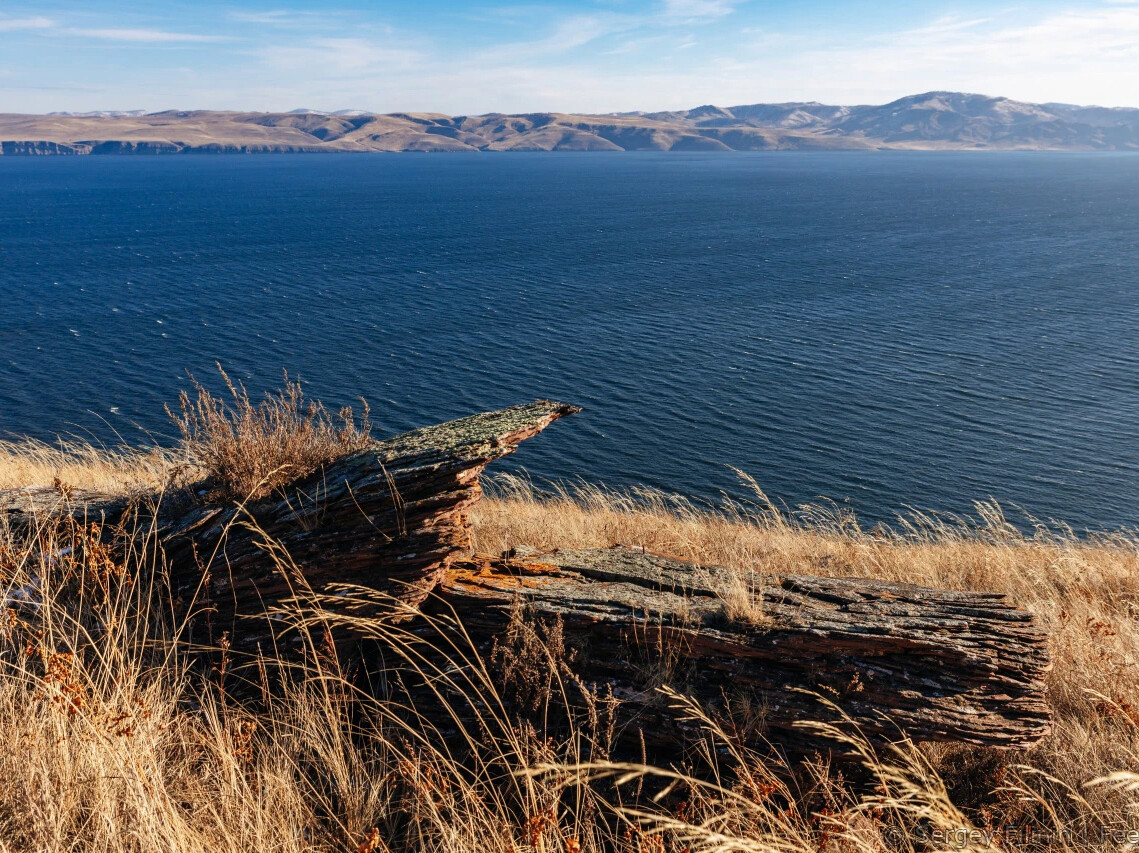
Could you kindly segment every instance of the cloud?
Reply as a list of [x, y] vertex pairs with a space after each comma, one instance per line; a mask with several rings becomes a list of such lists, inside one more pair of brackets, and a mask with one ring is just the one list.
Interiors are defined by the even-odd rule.
[[0, 18], [0, 32], [24, 30], [39, 30], [48, 29], [54, 26], [54, 21], [48, 18], [40, 16], [23, 18]]
[[288, 25], [294, 23], [297, 16], [292, 12], [284, 10], [277, 10], [254, 13], [250, 12], [232, 11], [227, 14], [230, 20], [246, 23], [277, 25]]
[[311, 11], [272, 10], [261, 12], [230, 11], [227, 16], [229, 20], [236, 22], [283, 28], [310, 28], [329, 23], [332, 16], [327, 13]]
[[410, 68], [424, 59], [424, 55], [415, 49], [403, 47], [392, 47], [362, 38], [316, 38], [301, 45], [266, 47], [253, 52], [271, 69], [279, 72], [304, 71], [313, 79], [349, 75], [365, 76], [379, 72]]
[[68, 35], [104, 40], [143, 43], [212, 43], [230, 41], [230, 36], [205, 35], [141, 28], [68, 28], [60, 31]]
[[756, 60], [745, 59], [741, 50], [721, 61], [724, 84], [737, 92], [740, 86], [725, 79], [734, 76], [737, 81], [760, 80], [778, 85], [787, 95], [843, 103], [878, 103], [911, 93], [937, 89], [1003, 95], [1026, 101], [1104, 102], [1110, 105], [1139, 105], [1139, 5], [1117, 3], [1031, 15], [1022, 8], [1006, 10], [987, 19], [942, 18], [920, 28], [880, 32], [855, 39], [833, 31], [816, 35], [810, 42], [793, 37], [781, 51], [767, 43], [768, 54], [755, 51]]
[[991, 18], [961, 19], [955, 16], [947, 16], [938, 19], [928, 25], [905, 31], [902, 35], [916, 38], [926, 36], [957, 32], [962, 30], [975, 28], [990, 22]]
[[[94, 87], [60, 86], [18, 85], [5, 86], [0, 87], [7, 90], [24, 90], [42, 92], [71, 92], [89, 93], [102, 92], [103, 90]], [[0, 77], [13, 77], [17, 75], [0, 73]]]
[[686, 22], [694, 22], [714, 20], [731, 14], [743, 0], [664, 0], [663, 9], [663, 18]]
[[611, 14], [570, 16], [559, 21], [550, 35], [533, 41], [504, 43], [471, 57], [476, 61], [491, 58], [500, 59], [504, 56], [527, 60], [555, 55], [573, 50], [605, 37], [637, 28], [637, 20], [628, 16]]

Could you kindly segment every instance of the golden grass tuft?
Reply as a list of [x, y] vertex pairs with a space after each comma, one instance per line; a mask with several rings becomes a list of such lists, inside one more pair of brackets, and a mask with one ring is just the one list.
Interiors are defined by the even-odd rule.
[[351, 407], [342, 408], [334, 421], [321, 402], [306, 399], [300, 382], [284, 377], [284, 388], [255, 404], [242, 384], [233, 382], [219, 364], [218, 368], [230, 399], [218, 398], [191, 376], [194, 393], [181, 392], [178, 412], [167, 410], [182, 435], [181, 447], [190, 462], [213, 484], [215, 496], [240, 500], [257, 499], [312, 472], [340, 455], [362, 449], [371, 441], [368, 403], [364, 402], [361, 422], [357, 424]]

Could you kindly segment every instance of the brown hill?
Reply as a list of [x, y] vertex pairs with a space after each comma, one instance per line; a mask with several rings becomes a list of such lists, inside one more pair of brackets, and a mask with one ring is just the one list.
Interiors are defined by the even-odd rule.
[[593, 115], [542, 113], [512, 115], [450, 116], [434, 113], [369, 114], [365, 113], [184, 111], [38, 115], [0, 114], [0, 154], [101, 154], [416, 151], [627, 151], [640, 150], [703, 151], [797, 149], [956, 149], [1139, 150], [1139, 110], [1028, 103], [971, 94], [935, 92], [903, 98], [882, 106], [833, 106], [810, 102], [719, 107], [707, 104], [687, 111]]

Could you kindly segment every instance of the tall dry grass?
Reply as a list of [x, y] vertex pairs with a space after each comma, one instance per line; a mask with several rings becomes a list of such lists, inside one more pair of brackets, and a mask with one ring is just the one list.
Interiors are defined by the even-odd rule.
[[217, 396], [191, 375], [192, 392], [181, 391], [177, 410], [165, 409], [182, 440], [174, 447], [97, 446], [79, 439], [58, 439], [54, 444], [31, 439], [0, 440], [0, 490], [60, 484], [76, 490], [118, 494], [154, 492], [191, 482], [204, 481], [216, 500], [242, 500], [262, 498], [281, 486], [305, 476], [331, 460], [365, 447], [371, 440], [370, 408], [363, 398], [359, 422], [351, 407], [342, 407], [334, 418], [320, 402], [307, 398], [300, 382], [285, 375], [282, 389], [255, 401], [241, 382], [234, 382], [219, 364], [218, 369], [226, 394]]
[[[8, 531], [3, 546], [4, 629], [0, 634], [0, 837], [0, 849], [15, 851], [431, 851], [435, 853], [774, 851], [921, 849], [932, 828], [968, 826], [919, 757], [900, 751], [892, 764], [867, 751], [867, 760], [884, 782], [879, 792], [857, 795], [819, 764], [795, 788], [791, 771], [750, 754], [680, 695], [668, 698], [708, 730], [703, 755], [669, 770], [614, 760], [602, 702], [571, 712], [570, 723], [555, 734], [516, 714], [499, 692], [499, 674], [470, 646], [458, 619], [435, 618], [430, 645], [423, 629], [366, 621], [354, 626], [385, 642], [389, 668], [368, 673], [374, 684], [345, 675], [319, 630], [305, 632], [308, 654], [284, 667], [269, 658], [246, 664], [265, 685], [260, 696], [225, 688], [225, 650], [183, 647], [154, 565], [150, 531], [111, 534], [66, 522], [46, 522], [27, 535]], [[526, 640], [532, 660], [547, 667], [548, 686], [538, 704], [557, 704], [570, 685], [554, 650], [535, 634]]]
[[[451, 649], [443, 658], [425, 653], [420, 636], [389, 625], [356, 626], [383, 636], [389, 670], [347, 677], [313, 625], [306, 659], [285, 669], [263, 660], [273, 684], [254, 700], [232, 695], [219, 677], [223, 652], [184, 647], [146, 531], [130, 531], [120, 552], [106, 549], [92, 531], [45, 520], [36, 530], [0, 531], [0, 850], [376, 850], [676, 853], [687, 851], [865, 851], [947, 849], [1121, 849], [1139, 823], [1139, 718], [1139, 540], [1132, 533], [1083, 537], [1042, 525], [1021, 534], [993, 504], [980, 504], [973, 520], [913, 518], [889, 530], [862, 530], [851, 516], [816, 508], [789, 515], [763, 498], [711, 508], [650, 491], [617, 493], [584, 486], [541, 493], [520, 479], [497, 478], [473, 516], [477, 548], [492, 553], [523, 544], [543, 548], [633, 544], [739, 569], [744, 587], [757, 575], [785, 572], [884, 578], [950, 588], [996, 589], [1037, 614], [1049, 631], [1055, 665], [1048, 686], [1057, 721], [1052, 737], [1024, 753], [901, 744], [888, 754], [874, 754], [849, 727], [831, 732], [862, 752], [874, 784], [851, 785], [840, 767], [775, 767], [720, 731], [681, 695], [669, 698], [707, 732], [704, 753], [658, 768], [612, 754], [602, 702], [551, 733], [518, 716], [501, 695], [502, 674], [469, 649], [458, 621], [442, 620], [434, 627]], [[53, 479], [111, 491], [167, 482], [184, 453], [111, 451], [12, 443], [0, 445], [0, 484], [50, 485]], [[551, 703], [571, 688], [549, 636], [530, 632], [526, 678], [545, 685], [537, 701]]]
[[[863, 530], [849, 514], [837, 508], [805, 507], [797, 515], [778, 508], [757, 488], [753, 503], [731, 502], [715, 508], [649, 490], [616, 492], [582, 484], [540, 492], [524, 479], [500, 476], [488, 485], [492, 498], [477, 506], [473, 519], [477, 549], [493, 553], [522, 543], [542, 548], [602, 547], [617, 543], [638, 545], [701, 562], [735, 567], [745, 576], [795, 573], [888, 579], [948, 589], [979, 589], [1006, 593], [1012, 603], [1036, 614], [1049, 634], [1054, 665], [1048, 681], [1048, 698], [1056, 716], [1053, 736], [1023, 754], [947, 746], [924, 748], [932, 770], [983, 824], [1055, 811], [1057, 818], [1139, 829], [1139, 815], [1120, 809], [1117, 795], [1083, 788], [1091, 780], [1139, 767], [1139, 535], [1132, 531], [1078, 537], [1073, 531], [1026, 517], [1021, 524], [1034, 532], [1022, 533], [995, 503], [978, 503], [973, 519], [916, 516], [900, 520], [893, 529]], [[1023, 799], [1026, 786], [1037, 792], [1047, 805]]]
[[287, 484], [301, 478], [339, 456], [364, 448], [371, 441], [368, 403], [362, 400], [362, 419], [358, 425], [351, 407], [343, 407], [334, 419], [320, 402], [306, 399], [301, 383], [284, 375], [284, 389], [255, 403], [242, 383], [235, 383], [218, 363], [217, 367], [229, 397], [217, 397], [191, 376], [194, 394], [184, 391], [179, 396], [179, 411], [166, 410], [181, 434], [181, 451], [187, 463], [211, 484], [215, 498], [243, 500], [260, 498]]
[[172, 474], [184, 460], [184, 454], [176, 448], [99, 447], [78, 439], [61, 439], [51, 443], [26, 438], [18, 440], [0, 439], [0, 490], [17, 489], [29, 486], [51, 486], [56, 479], [76, 489], [116, 494], [124, 494], [158, 490], [164, 487]]

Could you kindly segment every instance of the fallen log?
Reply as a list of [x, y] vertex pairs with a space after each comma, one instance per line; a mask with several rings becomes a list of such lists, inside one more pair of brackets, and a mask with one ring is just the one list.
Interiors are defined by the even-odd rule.
[[[17, 490], [0, 494], [0, 511], [9, 525], [26, 527], [62, 514], [84, 523], [95, 522], [106, 528], [121, 524], [154, 531], [164, 551], [170, 577], [171, 597], [178, 609], [191, 614], [189, 640], [210, 644], [224, 637], [232, 650], [254, 652], [273, 648], [272, 624], [259, 617], [278, 602], [298, 594], [297, 583], [319, 590], [329, 582], [362, 584], [413, 605], [422, 600], [437, 583], [448, 563], [470, 549], [469, 510], [481, 495], [479, 476], [488, 463], [513, 452], [518, 444], [578, 408], [546, 400], [493, 412], [483, 413], [402, 434], [336, 460], [265, 499], [256, 502], [215, 504], [201, 502], [208, 492], [204, 485], [166, 496], [110, 497], [61, 487]], [[300, 569], [299, 573], [286, 570], [290, 562]]]
[[610, 685], [628, 708], [642, 710], [648, 722], [667, 716], [655, 687], [663, 679], [701, 700], [708, 710], [747, 707], [758, 725], [753, 734], [786, 746], [811, 740], [796, 722], [837, 719], [817, 696], [836, 704], [872, 740], [896, 740], [902, 730], [917, 741], [954, 741], [996, 747], [1026, 747], [1046, 735], [1051, 725], [1043, 678], [1050, 667], [1045, 634], [1029, 613], [1015, 609], [994, 593], [942, 591], [902, 583], [789, 575], [747, 581], [755, 584], [750, 611], [739, 612], [740, 572], [617, 546], [611, 549], [555, 552], [523, 559], [478, 559], [458, 562], [446, 573], [430, 607], [454, 611], [475, 643], [487, 649], [505, 634], [520, 602], [531, 619], [560, 620], [566, 642], [574, 645], [573, 671], [584, 680]]
[[804, 738], [796, 720], [819, 720], [823, 706], [805, 690], [835, 701], [872, 737], [893, 738], [900, 727], [917, 740], [951, 740], [1002, 747], [1026, 746], [1044, 736], [1050, 726], [1042, 679], [1049, 665], [1044, 635], [1030, 614], [1014, 609], [995, 594], [939, 591], [901, 584], [795, 576], [762, 579], [626, 549], [561, 552], [535, 559], [455, 561], [470, 554], [470, 509], [480, 496], [479, 477], [483, 468], [576, 407], [543, 401], [409, 432], [338, 459], [264, 500], [237, 505], [209, 504], [207, 488], [130, 500], [58, 488], [0, 492], [0, 516], [8, 526], [27, 527], [61, 515], [80, 521], [150, 529], [163, 548], [174, 607], [184, 609], [193, 643], [226, 642], [233, 651], [270, 651], [283, 624], [265, 615], [299, 600], [331, 602], [352, 586], [398, 603], [394, 612], [413, 616], [416, 607], [452, 609], [484, 651], [503, 634], [520, 602], [538, 620], [561, 620], [583, 678], [606, 684], [645, 720], [668, 718], [653, 687], [668, 679], [731, 717], [743, 703], [759, 716], [761, 733], [787, 743]]

